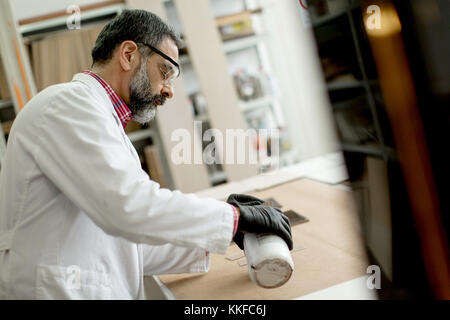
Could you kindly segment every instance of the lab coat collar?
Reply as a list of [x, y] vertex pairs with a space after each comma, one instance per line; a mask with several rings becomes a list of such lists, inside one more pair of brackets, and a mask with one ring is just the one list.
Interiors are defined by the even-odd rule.
[[79, 73], [74, 75], [72, 81], [78, 81], [83, 83], [94, 89], [97, 93], [99, 93], [105, 101], [105, 106], [108, 106], [109, 110], [120, 123], [120, 120], [116, 113], [114, 109], [114, 107], [107, 92], [97, 80], [88, 74]]

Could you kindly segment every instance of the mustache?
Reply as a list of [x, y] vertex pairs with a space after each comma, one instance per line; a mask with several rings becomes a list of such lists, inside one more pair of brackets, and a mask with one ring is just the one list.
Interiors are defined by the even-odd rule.
[[158, 105], [163, 105], [166, 101], [167, 98], [165, 96], [161, 95], [155, 95], [150, 98], [146, 99], [136, 99], [139, 100], [139, 104], [144, 105], [155, 105], [158, 103], [160, 104]]
[[162, 95], [158, 95], [154, 96], [154, 103], [158, 103], [157, 102], [161, 105], [163, 105], [166, 101], [166, 97]]

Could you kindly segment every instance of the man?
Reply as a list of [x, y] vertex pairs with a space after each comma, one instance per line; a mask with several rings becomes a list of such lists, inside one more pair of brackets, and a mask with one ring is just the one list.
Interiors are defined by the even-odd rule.
[[127, 122], [131, 119], [144, 123], [153, 119], [157, 108], [173, 96], [172, 80], [179, 75], [178, 56], [179, 39], [172, 29], [154, 14], [141, 10], [126, 10], [102, 30], [92, 51], [93, 63], [92, 70], [75, 75], [72, 82], [52, 86], [42, 91], [30, 101], [17, 117], [11, 131], [0, 179], [0, 299], [143, 299], [143, 276], [170, 273], [205, 272], [209, 267], [209, 252], [224, 254], [232, 239], [242, 248], [243, 232], [273, 232], [283, 237], [292, 249], [289, 221], [279, 210], [266, 206], [258, 199], [240, 195], [230, 195], [229, 203], [161, 188], [141, 168], [139, 159], [124, 130]]

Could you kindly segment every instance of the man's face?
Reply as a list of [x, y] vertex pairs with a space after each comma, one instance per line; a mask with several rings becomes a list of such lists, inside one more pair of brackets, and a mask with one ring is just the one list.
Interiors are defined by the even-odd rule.
[[[147, 123], [153, 120], [156, 115], [156, 110], [159, 105], [163, 105], [167, 98], [172, 98], [173, 94], [173, 89], [171, 84], [165, 83], [161, 69], [166, 65], [168, 61], [154, 52], [148, 59], [141, 59], [140, 65], [136, 71], [130, 82], [130, 98], [129, 107], [132, 113], [133, 120], [143, 124]], [[159, 49], [177, 62], [178, 56], [178, 49], [171, 39], [165, 39], [162, 43]]]

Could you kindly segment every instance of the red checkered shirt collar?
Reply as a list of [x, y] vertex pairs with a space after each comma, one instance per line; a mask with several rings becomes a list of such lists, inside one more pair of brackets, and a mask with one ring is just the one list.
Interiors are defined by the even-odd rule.
[[111, 100], [115, 110], [125, 130], [127, 124], [131, 119], [131, 111], [121, 97], [119, 97], [109, 84], [104, 81], [100, 76], [95, 73], [88, 70], [86, 70], [81, 73], [87, 74], [95, 78], [102, 86], [106, 91]]

